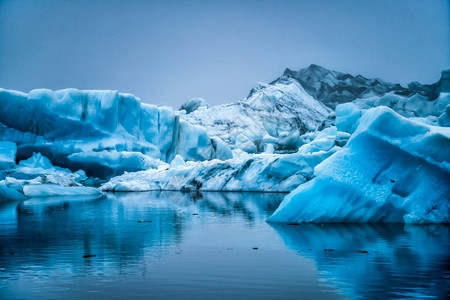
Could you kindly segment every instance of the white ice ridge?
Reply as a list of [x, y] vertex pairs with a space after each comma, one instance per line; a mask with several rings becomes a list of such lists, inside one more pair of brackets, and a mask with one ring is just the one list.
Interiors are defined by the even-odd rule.
[[293, 223], [312, 222], [316, 223], [335, 222], [395, 222], [418, 223], [449, 223], [450, 181], [450, 128], [425, 125], [402, 117], [387, 107], [379, 107], [368, 110], [359, 121], [359, 125], [342, 151], [335, 153], [316, 167], [314, 179], [301, 185], [287, 196], [268, 222]]
[[[149, 163], [148, 158], [166, 161], [170, 161], [178, 154], [189, 160], [229, 159], [232, 155], [229, 147], [217, 138], [211, 138], [203, 128], [191, 125], [182, 120], [168, 107], [145, 104], [133, 95], [106, 90], [102, 91], [93, 90], [87, 91], [68, 89], [54, 91], [43, 89], [32, 90], [29, 94], [10, 90], [0, 89], [0, 140], [17, 143], [17, 155], [19, 159], [30, 157], [33, 152], [39, 152], [51, 159], [54, 164], [73, 169], [83, 169], [90, 175], [101, 177], [115, 175], [125, 170], [133, 171], [145, 169]], [[126, 161], [118, 167], [110, 163], [113, 156]]]
[[285, 78], [273, 84], [258, 83], [252, 90], [248, 98], [244, 100], [229, 104], [221, 105], [194, 111], [188, 114], [179, 116], [190, 123], [203, 126], [211, 136], [219, 137], [234, 148], [243, 150], [250, 153], [263, 152], [270, 143], [277, 150], [297, 150], [299, 145], [299, 136], [305, 132], [315, 130], [329, 114], [331, 110], [308, 94], [297, 81], [291, 78]]

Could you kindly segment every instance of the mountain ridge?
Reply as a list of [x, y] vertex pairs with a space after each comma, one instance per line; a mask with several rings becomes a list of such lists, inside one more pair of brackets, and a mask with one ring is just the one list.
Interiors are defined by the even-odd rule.
[[[398, 95], [408, 97], [418, 94], [424, 96], [430, 101], [436, 99], [441, 92], [450, 92], [450, 68], [442, 71], [440, 80], [432, 84], [421, 84], [416, 81], [411, 82], [405, 87], [398, 83], [391, 83], [378, 78], [367, 78], [361, 75], [356, 76], [338, 71], [330, 70], [316, 64], [312, 64], [308, 67], [295, 71], [287, 67], [283, 73], [284, 74], [270, 83], [273, 84], [285, 77], [294, 79], [300, 83], [306, 92], [329, 107], [334, 109], [339, 104], [349, 102], [359, 98], [366, 98], [374, 96], [382, 96], [388, 93], [393, 92]], [[251, 96], [252, 92], [248, 95]]]

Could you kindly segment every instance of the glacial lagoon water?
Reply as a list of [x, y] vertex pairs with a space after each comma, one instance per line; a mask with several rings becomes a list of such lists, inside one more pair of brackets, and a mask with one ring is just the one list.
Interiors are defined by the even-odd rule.
[[340, 224], [318, 225], [269, 225], [264, 221], [277, 207], [285, 194], [241, 193], [209, 193], [149, 192], [145, 193], [120, 193], [91, 198], [38, 198], [20, 202], [4, 203], [0, 205], [0, 299], [77, 299], [81, 298], [104, 299], [299, 299], [432, 298], [443, 299], [449, 296], [449, 229], [449, 225], [435, 225], [419, 226], [399, 224], [349, 225]]

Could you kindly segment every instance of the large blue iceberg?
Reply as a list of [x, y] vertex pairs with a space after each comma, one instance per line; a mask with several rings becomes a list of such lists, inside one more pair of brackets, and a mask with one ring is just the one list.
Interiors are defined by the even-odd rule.
[[425, 125], [403, 117], [386, 107], [377, 107], [366, 112], [359, 121], [359, 125], [344, 148], [331, 156], [316, 167], [314, 179], [300, 186], [289, 194], [268, 221], [272, 222], [293, 223], [313, 222], [317, 223], [332, 222], [395, 222], [418, 223], [449, 223], [450, 183], [450, 128]]
[[83, 169], [90, 175], [98, 177], [107, 177], [129, 171], [136, 171], [146, 169], [152, 164], [152, 159], [170, 161], [178, 154], [190, 160], [207, 160], [215, 158], [224, 159], [231, 158], [232, 154], [228, 147], [219, 138], [210, 138], [205, 129], [191, 125], [181, 119], [168, 107], [145, 104], [131, 94], [125, 94], [114, 91], [84, 91], [73, 89], [54, 91], [43, 89], [33, 90], [28, 94], [4, 89], [0, 89], [0, 140], [14, 142], [17, 146], [17, 160], [29, 158], [35, 152], [41, 153], [50, 159], [54, 164], [74, 170]]

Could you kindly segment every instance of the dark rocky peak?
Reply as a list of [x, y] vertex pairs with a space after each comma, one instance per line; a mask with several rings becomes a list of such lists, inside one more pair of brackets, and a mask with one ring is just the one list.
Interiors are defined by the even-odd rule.
[[288, 68], [284, 71], [283, 76], [271, 83], [279, 82], [280, 78], [293, 78], [298, 81], [309, 94], [326, 105], [334, 109], [338, 104], [352, 101], [359, 98], [365, 98], [373, 96], [381, 96], [387, 93], [393, 92], [403, 96], [411, 96], [417, 93], [432, 100], [436, 98], [442, 90], [450, 91], [450, 69], [443, 71], [441, 79], [437, 83], [429, 85], [423, 85], [417, 82], [410, 83], [407, 88], [400, 85], [384, 81], [378, 78], [372, 79], [367, 78], [361, 75], [354, 76], [350, 74], [330, 70], [312, 63], [309, 67], [294, 71]]

